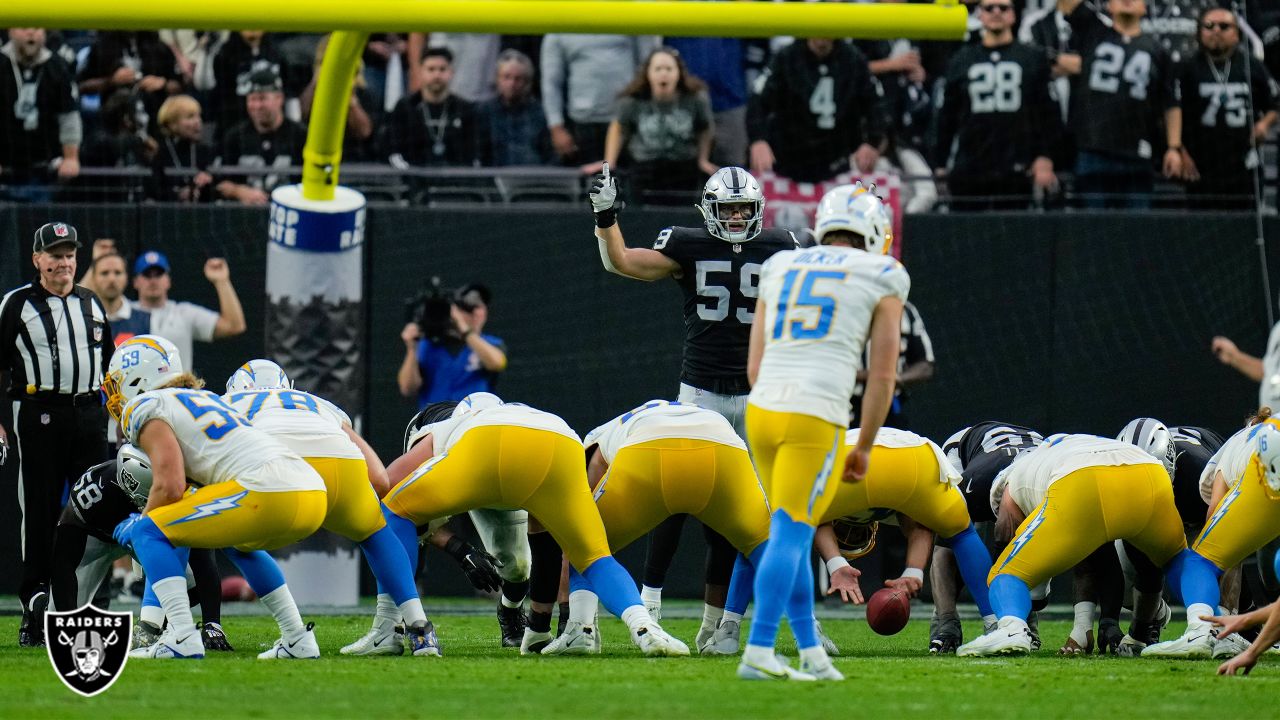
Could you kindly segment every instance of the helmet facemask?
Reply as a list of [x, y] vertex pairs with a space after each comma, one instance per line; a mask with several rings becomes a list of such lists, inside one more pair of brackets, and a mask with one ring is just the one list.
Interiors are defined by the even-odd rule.
[[[745, 170], [737, 167], [725, 167], [716, 172], [705, 184], [702, 202], [697, 206], [703, 217], [707, 231], [715, 237], [735, 244], [749, 241], [761, 233], [763, 226], [764, 198], [757, 180]], [[740, 215], [737, 219], [732, 218], [734, 214]]]

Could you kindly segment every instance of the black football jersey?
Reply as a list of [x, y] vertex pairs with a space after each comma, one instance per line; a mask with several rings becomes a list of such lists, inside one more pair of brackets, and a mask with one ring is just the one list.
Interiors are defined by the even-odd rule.
[[1204, 428], [1185, 426], [1169, 427], [1177, 451], [1173, 481], [1176, 506], [1184, 524], [1198, 526], [1205, 522], [1207, 506], [1200, 494], [1200, 478], [1208, 462], [1224, 443], [1223, 438], [1213, 431]]
[[703, 228], [670, 227], [660, 232], [652, 247], [680, 264], [680, 275], [676, 279], [683, 293], [686, 336], [683, 351], [681, 381], [700, 389], [723, 394], [744, 394], [749, 392], [746, 369], [750, 330], [757, 300], [760, 271], [764, 262], [777, 252], [797, 248], [795, 237], [785, 229], [766, 229], [750, 241], [734, 244], [715, 237]]
[[956, 469], [961, 471], [962, 478], [959, 488], [964, 495], [972, 522], [991, 522], [995, 520], [990, 504], [990, 493], [995, 477], [1012, 463], [1018, 454], [1039, 444], [1043, 439], [1040, 433], [1022, 426], [994, 421], [986, 421], [974, 425], [948, 439], [944, 446], [944, 453], [957, 465]]
[[1051, 95], [1050, 68], [1044, 52], [1027, 45], [1012, 43], [992, 48], [972, 43], [959, 49], [948, 67], [943, 90], [937, 98], [934, 146], [935, 168], [950, 165], [953, 176], [980, 177], [1026, 173], [1037, 156], [1053, 157], [1060, 133], [1058, 107]]
[[1280, 88], [1263, 65], [1239, 48], [1230, 60], [1221, 64], [1213, 64], [1204, 53], [1195, 53], [1180, 69], [1180, 83], [1183, 112], [1183, 142], [1203, 178], [1211, 180], [1247, 177], [1259, 161], [1252, 140], [1254, 124], [1263, 114], [1276, 109], [1280, 96]]
[[[306, 139], [306, 128], [286, 118], [277, 130], [261, 135], [248, 120], [230, 129], [224, 137], [218, 165], [269, 168], [301, 167], [302, 163], [302, 152]], [[289, 174], [273, 174], [224, 178], [262, 190], [269, 191], [289, 181]]]
[[92, 536], [107, 543], [114, 543], [112, 533], [117, 525], [132, 513], [139, 511], [133, 501], [115, 481], [117, 473], [117, 460], [111, 460], [90, 468], [74, 483], [59, 523], [81, 526]]
[[1125, 36], [1106, 24], [1093, 8], [1082, 2], [1067, 18], [1082, 58], [1081, 74], [1073, 92], [1073, 123], [1078, 149], [1123, 158], [1151, 160], [1164, 142], [1162, 128], [1164, 110], [1178, 106], [1177, 84], [1170, 56], [1156, 36], [1147, 34], [1131, 37]]

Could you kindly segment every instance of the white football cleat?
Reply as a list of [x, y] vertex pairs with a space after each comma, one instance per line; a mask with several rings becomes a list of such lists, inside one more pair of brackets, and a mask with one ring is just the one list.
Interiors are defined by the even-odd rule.
[[[815, 621], [815, 626], [819, 641], [828, 656], [840, 656], [840, 651], [838, 647], [823, 630], [819, 622]], [[842, 675], [839, 679], [843, 679]]]
[[549, 630], [545, 632], [537, 632], [526, 626], [524, 632], [520, 647], [520, 654], [523, 656], [538, 655], [554, 639], [552, 634]]
[[542, 650], [541, 655], [578, 655], [599, 654], [601, 650], [601, 643], [596, 627], [576, 622], [569, 622], [565, 628], [565, 632], [553, 640]]
[[828, 660], [825, 665], [819, 667], [815, 664], [811, 663], [806, 659], [802, 658], [800, 663], [799, 672], [813, 676], [816, 680], [844, 680], [845, 676]]
[[1173, 658], [1210, 658], [1214, 650], [1214, 640], [1209, 628], [1205, 627], [1190, 629], [1180, 637], [1172, 640], [1147, 646], [1141, 653], [1142, 657]]
[[726, 621], [722, 620], [717, 627], [715, 633], [708, 642], [697, 644], [700, 654], [709, 656], [720, 655], [732, 656], [739, 653], [740, 645], [741, 625], [740, 621]]
[[785, 658], [777, 655], [771, 655], [769, 659], [763, 662], [749, 662], [744, 658], [740, 663], [737, 669], [737, 676], [742, 679], [751, 680], [776, 680], [813, 681], [817, 679], [812, 675], [790, 667]]
[[998, 627], [993, 631], [957, 648], [956, 655], [960, 657], [981, 657], [1001, 655], [1018, 655], [1029, 654], [1032, 650], [1032, 637], [1027, 625], [1019, 623], [1011, 623]]
[[205, 651], [199, 630], [192, 628], [183, 637], [177, 638], [170, 625], [164, 630], [156, 641], [150, 645], [133, 649], [128, 656], [132, 658], [163, 659], [204, 659]]
[[1147, 647], [1146, 643], [1136, 639], [1126, 633], [1120, 642], [1116, 650], [1116, 655], [1123, 657], [1137, 657], [1141, 655], [1143, 650]]
[[387, 625], [373, 627], [360, 638], [340, 649], [340, 654], [360, 656], [396, 655], [403, 655], [406, 635], [402, 626]]
[[715, 636], [716, 630], [720, 624], [718, 620], [714, 626], [708, 626], [704, 621], [695, 637], [695, 648], [699, 649], [700, 654], [706, 654], [703, 648], [713, 641]]
[[686, 644], [668, 634], [656, 623], [645, 624], [636, 631], [631, 633], [633, 643], [639, 647], [645, 656], [654, 657], [684, 657], [690, 655], [690, 650]]
[[257, 659], [318, 659], [320, 655], [320, 650], [313, 632], [314, 623], [307, 623], [304, 633], [291, 641], [287, 641], [283, 637], [278, 639], [271, 648], [259, 654]]
[[1229, 659], [1235, 657], [1250, 647], [1251, 643], [1237, 633], [1232, 633], [1224, 637], [1217, 637], [1214, 642], [1213, 647], [1212, 658], [1217, 659]]

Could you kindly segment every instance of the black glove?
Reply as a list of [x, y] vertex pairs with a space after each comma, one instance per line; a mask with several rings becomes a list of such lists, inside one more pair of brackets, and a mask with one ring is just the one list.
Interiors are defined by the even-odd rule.
[[1124, 635], [1115, 619], [1107, 618], [1102, 618], [1099, 623], [1099, 629], [1097, 643], [1097, 655], [1117, 655], [1117, 650]]
[[455, 559], [473, 586], [479, 591], [496, 592], [501, 589], [502, 579], [498, 572], [498, 568], [502, 567], [502, 563], [485, 551], [476, 548], [466, 541], [456, 535], [448, 540], [444, 549]]
[[618, 194], [616, 178], [611, 175], [609, 166], [606, 161], [603, 165], [602, 173], [594, 178], [588, 194], [593, 210], [598, 228], [607, 228], [613, 226], [616, 222], [617, 216], [625, 207], [625, 203], [618, 199]]

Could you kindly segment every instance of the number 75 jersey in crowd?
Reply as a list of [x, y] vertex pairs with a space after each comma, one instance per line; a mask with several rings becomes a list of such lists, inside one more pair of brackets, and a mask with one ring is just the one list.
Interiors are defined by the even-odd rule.
[[127, 441], [140, 446], [139, 437], [146, 424], [154, 420], [167, 424], [172, 430], [182, 451], [187, 479], [193, 484], [203, 486], [235, 480], [247, 489], [264, 492], [326, 489], [321, 478], [313, 473], [297, 474], [257, 471], [272, 460], [302, 459], [260, 430], [253, 428], [247, 420], [211, 391], [177, 388], [166, 388], [146, 392], [135, 397], [123, 410], [121, 423]]
[[875, 308], [884, 297], [907, 298], [911, 281], [905, 268], [894, 258], [845, 247], [824, 246], [780, 253], [764, 263], [760, 283], [760, 299], [765, 308], [765, 316], [755, 320], [763, 323], [764, 351], [759, 376], [751, 392], [749, 402], [766, 410], [810, 415], [846, 427], [849, 419], [849, 402], [868, 338]]

